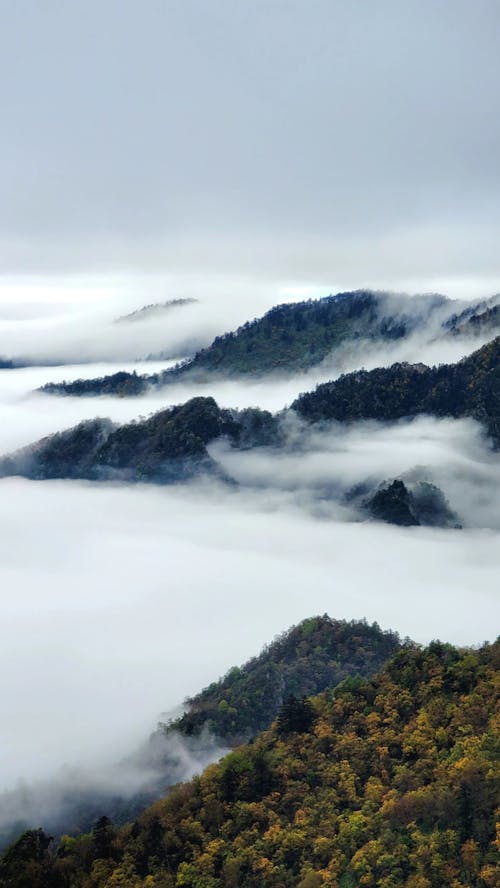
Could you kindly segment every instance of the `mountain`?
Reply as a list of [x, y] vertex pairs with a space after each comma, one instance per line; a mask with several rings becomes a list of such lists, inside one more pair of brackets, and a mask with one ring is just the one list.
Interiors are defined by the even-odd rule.
[[374, 519], [401, 526], [434, 526], [460, 528], [458, 516], [452, 512], [441, 490], [434, 485], [421, 480], [411, 487], [407, 486], [401, 479], [396, 479], [391, 483], [383, 485], [370, 497], [364, 503], [365, 507]]
[[198, 300], [193, 298], [177, 298], [160, 303], [150, 304], [144, 306], [126, 315], [116, 318], [115, 323], [135, 322], [157, 318], [168, 313], [173, 309], [197, 303]]
[[[109, 420], [98, 419], [81, 423], [75, 428], [55, 434], [0, 460], [0, 476], [19, 474], [34, 478], [76, 478], [169, 481], [181, 480], [205, 469], [218, 470], [209, 454], [206, 446], [218, 438], [227, 437], [233, 446], [245, 449], [263, 445], [279, 447], [287, 439], [283, 421], [287, 414], [273, 414], [256, 408], [241, 410], [221, 409], [212, 397], [196, 397], [183, 404], [163, 410], [146, 420], [115, 427]], [[388, 422], [424, 414], [454, 418], [471, 417], [482, 423], [496, 445], [500, 445], [500, 336], [455, 364], [432, 367], [402, 363], [369, 371], [362, 370], [341, 376], [337, 380], [319, 385], [314, 391], [300, 395], [292, 405], [292, 411], [308, 424], [325, 423], [330, 421], [347, 422], [370, 419]]]
[[[398, 635], [362, 621], [338, 621], [326, 615], [305, 620], [273, 640], [261, 653], [239, 667], [234, 667], [223, 677], [184, 703], [185, 712], [181, 717], [159, 726], [147, 743], [126, 761], [117, 764], [112, 775], [114, 787], [112, 791], [80, 775], [31, 787], [27, 785], [0, 795], [0, 810], [11, 811], [10, 819], [0, 818], [0, 849], [31, 824], [30, 817], [57, 835], [85, 831], [103, 811], [116, 822], [125, 823], [166, 792], [166, 788], [221, 757], [227, 749], [252, 738], [271, 725], [286, 698], [292, 694], [299, 696], [314, 694], [336, 685], [348, 676], [371, 676], [402, 646]], [[135, 793], [119, 793], [120, 780], [130, 780], [130, 772], [144, 774], [143, 783]]]
[[241, 411], [220, 409], [213, 398], [197, 397], [184, 404], [158, 412], [148, 419], [117, 426], [107, 419], [84, 421], [72, 429], [55, 434], [0, 460], [0, 476], [17, 474], [36, 479], [64, 478], [100, 480], [153, 481], [160, 483], [170, 483], [190, 478], [201, 472], [219, 473], [219, 468], [208, 454], [207, 444], [222, 436], [229, 438], [236, 447], [243, 448], [272, 443], [278, 439], [278, 421], [269, 412], [251, 408]]
[[409, 645], [397, 652], [377, 677], [350, 679], [314, 698], [286, 700], [274, 724], [250, 744], [237, 749], [189, 783], [185, 783], [145, 811], [131, 825], [118, 829], [103, 815], [90, 833], [75, 839], [63, 839], [56, 850], [43, 830], [29, 830], [6, 852], [0, 864], [1, 887], [46, 886], [53, 888], [156, 888], [357, 888], [363, 886], [390, 888], [496, 888], [500, 867], [497, 824], [500, 785], [499, 704], [500, 642], [474, 650], [460, 650], [437, 641], [423, 649]]
[[370, 419], [391, 421], [423, 414], [454, 418], [471, 417], [482, 423], [496, 445], [500, 446], [500, 336], [457, 363], [434, 367], [397, 363], [388, 368], [380, 368], [370, 371], [362, 370], [343, 375], [334, 381], [318, 385], [315, 391], [300, 395], [291, 406], [304, 420], [313, 423], [335, 420], [342, 422]]
[[462, 335], [477, 335], [481, 333], [493, 331], [497, 330], [500, 323], [500, 293], [488, 299], [484, 300], [478, 303], [472, 303], [458, 313], [454, 313], [443, 325], [453, 336]]
[[188, 736], [198, 735], [207, 729], [231, 745], [255, 735], [270, 725], [286, 698], [291, 695], [302, 697], [318, 693], [328, 687], [333, 687], [349, 675], [372, 675], [394, 652], [401, 644], [396, 633], [382, 631], [376, 624], [370, 625], [365, 622], [332, 620], [327, 614], [304, 621], [277, 638], [257, 656], [240, 668], [232, 668], [225, 677], [186, 701], [187, 710], [182, 717], [163, 727], [164, 731], [177, 730]]
[[426, 331], [429, 337], [450, 332], [443, 327], [457, 303], [438, 295], [408, 296], [362, 290], [331, 295], [322, 299], [275, 306], [263, 316], [215, 339], [211, 345], [197, 353], [194, 358], [160, 373], [144, 375], [121, 373], [90, 380], [47, 384], [40, 389], [46, 393], [87, 396], [94, 395], [141, 395], [151, 387], [159, 387], [181, 380], [208, 381], [216, 375], [239, 376], [302, 372], [318, 365], [348, 343], [395, 342], [420, 331]]

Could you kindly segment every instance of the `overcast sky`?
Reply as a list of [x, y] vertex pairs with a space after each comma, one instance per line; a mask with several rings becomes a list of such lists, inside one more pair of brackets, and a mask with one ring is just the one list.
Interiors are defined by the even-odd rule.
[[91, 0], [69, 3], [58, 0], [0, 0], [0, 89], [3, 131], [0, 147], [0, 264], [5, 274], [152, 272], [193, 269], [358, 284], [463, 277], [500, 283], [499, 234], [500, 6], [497, 0], [341, 0], [144, 0]]

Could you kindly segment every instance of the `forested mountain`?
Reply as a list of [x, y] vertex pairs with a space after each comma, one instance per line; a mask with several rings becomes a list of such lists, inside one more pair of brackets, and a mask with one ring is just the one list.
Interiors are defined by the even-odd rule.
[[455, 364], [432, 367], [399, 363], [387, 368], [381, 368], [370, 371], [361, 370], [341, 376], [337, 380], [319, 385], [314, 392], [303, 394], [292, 404], [292, 408], [308, 422], [335, 420], [343, 422], [364, 419], [392, 421], [421, 414], [429, 414], [440, 417], [471, 417], [481, 422], [498, 447], [500, 443], [500, 336]]
[[444, 324], [444, 328], [449, 330], [452, 335], [476, 335], [483, 332], [497, 331], [500, 323], [500, 295], [498, 294], [488, 299], [484, 300], [478, 303], [473, 303], [462, 310], [461, 312], [453, 314]]
[[102, 480], [117, 479], [135, 481], [173, 482], [186, 479], [202, 471], [219, 472], [218, 466], [208, 455], [207, 444], [224, 435], [236, 446], [242, 448], [274, 443], [279, 440], [278, 420], [268, 412], [250, 408], [242, 411], [220, 409], [213, 398], [197, 397], [184, 404], [158, 412], [148, 419], [119, 426], [106, 419], [86, 421], [71, 429], [48, 437], [35, 444], [0, 460], [0, 476], [19, 474], [33, 479], [52, 478], [73, 478]]
[[196, 735], [207, 728], [230, 744], [243, 741], [269, 726], [286, 698], [291, 695], [302, 697], [318, 693], [328, 687], [333, 687], [348, 676], [374, 674], [401, 644], [396, 633], [382, 631], [376, 624], [370, 625], [364, 622], [334, 620], [326, 615], [306, 620], [284, 633], [244, 666], [232, 668], [225, 677], [186, 701], [187, 711], [183, 716], [163, 729], [180, 731], [188, 736]]
[[[33, 478], [66, 478], [144, 480], [163, 482], [178, 481], [205, 470], [221, 474], [221, 470], [208, 453], [207, 444], [225, 436], [235, 448], [250, 448], [265, 445], [282, 446], [287, 443], [283, 422], [284, 414], [276, 415], [254, 408], [239, 411], [219, 408], [212, 397], [196, 397], [184, 404], [163, 410], [146, 420], [115, 427], [109, 420], [98, 419], [85, 422], [70, 430], [56, 434], [0, 460], [0, 476], [18, 474]], [[392, 421], [425, 413], [440, 417], [471, 417], [481, 422], [496, 445], [500, 445], [500, 336], [457, 364], [428, 367], [424, 365], [395, 364], [391, 367], [347, 374], [332, 382], [319, 385], [314, 392], [301, 395], [292, 405], [292, 410], [307, 423], [365, 420]]]
[[88, 787], [77, 778], [73, 786], [70, 780], [61, 786], [14, 790], [0, 797], [0, 807], [12, 811], [11, 821], [2, 822], [0, 830], [0, 849], [24, 828], [41, 823], [54, 834], [75, 833], [89, 829], [98, 816], [104, 813], [118, 823], [125, 823], [165, 793], [167, 787], [186, 778], [186, 760], [191, 761], [191, 772], [220, 757], [223, 751], [253, 737], [270, 726], [286, 699], [291, 695], [301, 698], [333, 687], [348, 676], [372, 676], [401, 645], [398, 635], [362, 621], [338, 621], [326, 615], [305, 620], [273, 640], [260, 654], [241, 666], [235, 667], [196, 696], [186, 701], [184, 716], [160, 725], [146, 744], [118, 768], [117, 774], [127, 775], [131, 767], [142, 770], [146, 775], [143, 786], [134, 794]]
[[189, 305], [195, 304], [197, 300], [193, 298], [176, 298], [160, 303], [149, 304], [116, 319], [115, 323], [136, 322], [159, 317], [169, 312], [174, 309]]
[[98, 820], [92, 832], [77, 839], [64, 839], [55, 850], [42, 830], [26, 832], [6, 853], [0, 865], [0, 885], [11, 888], [112, 888], [119, 885], [135, 888], [335, 888], [444, 888], [497, 888], [500, 872], [497, 828], [500, 782], [499, 710], [500, 644], [485, 645], [479, 650], [461, 650], [435, 641], [424, 651], [412, 645], [399, 650], [377, 677], [349, 679], [318, 697], [286, 700], [273, 726], [248, 745], [241, 747], [145, 811], [130, 825], [118, 830], [105, 816]]
[[227, 377], [304, 371], [319, 364], [346, 343], [367, 342], [389, 342], [405, 338], [416, 332], [426, 330], [429, 337], [448, 334], [451, 330], [444, 326], [450, 318], [456, 318], [455, 334], [472, 333], [472, 327], [463, 328], [459, 320], [461, 313], [452, 313], [456, 303], [443, 296], [435, 295], [410, 297], [366, 290], [335, 294], [321, 299], [275, 306], [261, 318], [246, 323], [235, 331], [216, 338], [211, 345], [197, 353], [193, 359], [161, 373], [139, 376], [134, 373], [119, 373], [96, 379], [48, 384], [41, 389], [47, 393], [88, 396], [116, 394], [122, 396], [140, 395], [152, 387], [160, 387], [180, 380], [209, 381], [216, 373]]
[[364, 506], [374, 519], [401, 526], [417, 526], [421, 525], [460, 528], [459, 518], [450, 508], [441, 490], [434, 485], [424, 481], [417, 482], [411, 489], [400, 479], [395, 479], [392, 483], [383, 485], [371, 496], [365, 499]]

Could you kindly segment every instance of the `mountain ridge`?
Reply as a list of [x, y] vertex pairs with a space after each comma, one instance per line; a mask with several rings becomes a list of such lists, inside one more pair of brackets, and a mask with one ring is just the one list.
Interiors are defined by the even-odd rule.
[[[158, 388], [181, 381], [208, 382], [218, 375], [239, 377], [299, 373], [319, 365], [334, 354], [336, 349], [350, 342], [396, 342], [428, 327], [432, 338], [435, 334], [460, 336], [469, 331], [494, 328], [500, 314], [491, 309], [489, 324], [477, 322], [475, 328], [470, 317], [471, 306], [458, 313], [451, 313], [456, 302], [438, 294], [410, 296], [370, 290], [359, 290], [339, 293], [314, 300], [276, 305], [261, 317], [245, 323], [236, 330], [217, 337], [210, 345], [173, 367], [155, 374], [142, 374], [122, 372], [99, 378], [46, 384], [39, 390], [46, 393], [75, 396], [97, 396], [101, 395], [138, 396], [153, 388]], [[473, 304], [478, 312], [488, 308], [490, 302], [484, 300]]]

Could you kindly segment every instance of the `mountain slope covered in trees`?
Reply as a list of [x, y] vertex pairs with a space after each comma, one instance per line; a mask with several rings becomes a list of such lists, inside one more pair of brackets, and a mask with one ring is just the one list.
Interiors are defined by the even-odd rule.
[[498, 832], [500, 643], [470, 651], [435, 642], [425, 649], [409, 646], [396, 653], [382, 672], [369, 679], [348, 679], [336, 688], [310, 700], [288, 699], [273, 726], [251, 744], [240, 748], [145, 811], [133, 824], [119, 830], [103, 816], [90, 834], [74, 839], [63, 839], [56, 851], [42, 830], [28, 831], [6, 853], [0, 865], [0, 886], [15, 888], [28, 885], [56, 888], [178, 888], [357, 888], [362, 885], [383, 888], [496, 888], [500, 872]]
[[240, 667], [235, 667], [222, 679], [212, 684], [196, 696], [187, 700], [187, 712], [165, 729], [180, 731], [188, 736], [196, 735], [207, 728], [230, 744], [247, 739], [269, 726], [277, 714], [284, 700], [289, 696], [303, 697], [318, 693], [328, 687], [333, 687], [348, 676], [374, 674], [400, 645], [399, 637], [393, 632], [384, 632], [375, 624], [356, 621], [349, 622], [334, 620], [325, 615], [306, 620], [284, 633], [263, 650], [261, 654]]
[[[453, 331], [457, 335], [474, 332], [473, 327], [462, 324], [462, 312], [452, 313], [455, 303], [442, 295], [409, 296], [363, 290], [332, 295], [321, 299], [275, 306], [262, 317], [246, 323], [236, 330], [217, 337], [210, 346], [201, 350], [189, 361], [160, 373], [145, 375], [122, 372], [95, 379], [46, 384], [41, 390], [47, 393], [85, 396], [96, 395], [110, 395], [129, 396], [142, 394], [152, 387], [159, 387], [178, 381], [208, 381], [216, 375], [239, 376], [300, 372], [319, 364], [347, 343], [392, 342], [403, 339], [419, 331], [427, 331], [427, 336], [446, 335], [452, 330], [444, 325], [452, 318], [457, 319]], [[491, 328], [500, 319], [491, 316]]]
[[341, 376], [337, 380], [319, 385], [315, 391], [299, 396], [291, 406], [308, 423], [334, 420], [342, 422], [370, 419], [385, 421], [392, 421], [421, 414], [455, 418], [472, 417], [483, 424], [496, 445], [500, 445], [500, 337], [498, 337], [458, 363], [432, 367], [399, 363], [387, 368], [380, 368], [370, 371], [361, 370]]
[[[0, 797], [0, 807], [12, 811], [12, 818], [0, 828], [0, 849], [23, 829], [41, 823], [54, 834], [77, 833], [89, 828], [98, 816], [104, 813], [118, 823], [124, 823], [134, 817], [149, 804], [164, 795], [167, 787], [186, 777], [186, 759], [194, 766], [216, 760], [223, 751], [253, 737], [271, 725], [284, 701], [291, 695], [301, 698], [333, 687], [348, 676], [372, 676], [401, 645], [398, 635], [362, 621], [338, 621], [324, 615], [305, 620], [274, 639], [261, 653], [242, 665], [231, 669], [226, 675], [184, 703], [185, 715], [166, 724], [160, 724], [149, 740], [129, 761], [146, 774], [144, 785], [133, 795], [91, 787], [87, 789], [79, 784], [62, 786], [56, 803], [57, 788], [45, 787], [43, 792], [24, 786]], [[127, 775], [127, 764], [123, 763], [122, 772]]]
[[[98, 419], [84, 422], [72, 429], [53, 435], [0, 460], [0, 476], [19, 474], [32, 478], [65, 478], [141, 480], [168, 482], [186, 479], [202, 471], [222, 472], [209, 454], [206, 446], [225, 436], [234, 447], [245, 449], [261, 446], [289, 446], [281, 415], [253, 408], [238, 411], [220, 408], [212, 397], [196, 397], [184, 404], [163, 410], [146, 420], [115, 426], [108, 420]], [[428, 367], [424, 365], [395, 364], [391, 367], [347, 374], [332, 382], [319, 385], [315, 391], [298, 396], [291, 409], [307, 423], [366, 420], [392, 421], [424, 414], [456, 418], [471, 417], [482, 423], [496, 445], [500, 446], [500, 336], [457, 364]]]
[[241, 411], [220, 409], [213, 398], [197, 397], [183, 404], [158, 412], [148, 419], [119, 426], [106, 419], [86, 421], [71, 429], [55, 434], [0, 460], [0, 476], [19, 474], [33, 479], [54, 478], [75, 478], [97, 480], [153, 481], [163, 483], [185, 480], [202, 471], [219, 472], [218, 467], [208, 454], [207, 446], [212, 440], [225, 436], [236, 446], [242, 448], [275, 443], [279, 434], [277, 419], [267, 412], [249, 408]]

